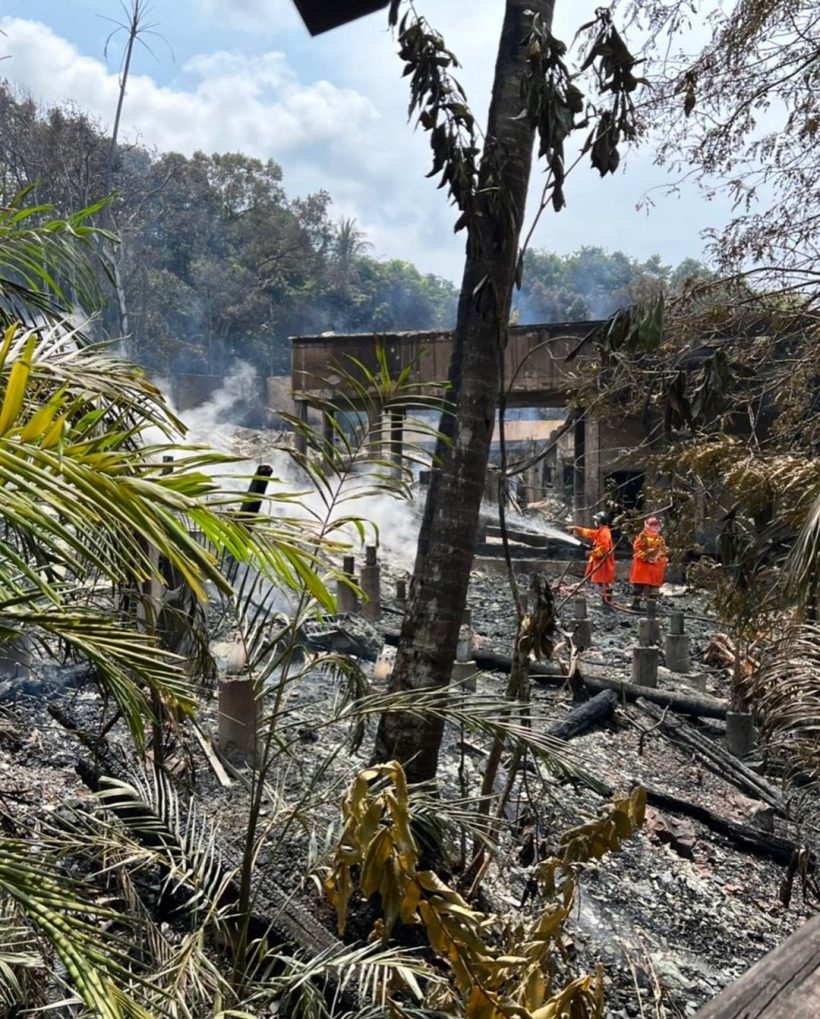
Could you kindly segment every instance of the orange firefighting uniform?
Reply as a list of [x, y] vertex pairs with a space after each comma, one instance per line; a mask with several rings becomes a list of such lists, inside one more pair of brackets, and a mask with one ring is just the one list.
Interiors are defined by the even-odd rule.
[[668, 555], [668, 550], [664, 539], [658, 532], [645, 528], [638, 536], [633, 543], [633, 558], [629, 580], [632, 584], [648, 586], [658, 588], [663, 584]]
[[594, 529], [579, 527], [573, 529], [582, 537], [593, 542], [593, 546], [588, 558], [585, 574], [595, 583], [600, 585], [604, 588], [608, 589], [615, 579], [615, 565], [614, 546], [610, 529], [606, 524]]

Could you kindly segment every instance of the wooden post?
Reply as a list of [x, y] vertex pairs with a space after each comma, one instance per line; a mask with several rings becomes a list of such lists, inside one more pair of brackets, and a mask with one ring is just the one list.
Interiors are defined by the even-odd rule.
[[323, 450], [322, 459], [324, 463], [328, 464], [331, 460], [332, 452], [335, 446], [335, 433], [332, 421], [331, 416], [327, 411], [322, 412], [322, 428]]
[[584, 416], [576, 417], [573, 427], [573, 499], [575, 519], [582, 520], [586, 515], [587, 510], [585, 484], [585, 441], [586, 433]]
[[259, 464], [256, 469], [255, 475], [250, 482], [245, 500], [242, 506], [243, 513], [253, 516], [259, 515], [262, 505], [262, 498], [266, 491], [269, 480], [274, 472], [269, 464]]
[[585, 503], [588, 508], [598, 508], [602, 503], [603, 497], [601, 471], [600, 440], [600, 426], [597, 418], [587, 414], [585, 424], [584, 463], [584, 493]]
[[[272, 467], [266, 464], [259, 464], [254, 475], [250, 482], [247, 491], [240, 504], [241, 513], [247, 516], [247, 524], [253, 523], [252, 518], [259, 514], [262, 506], [262, 500], [273, 472]], [[239, 572], [239, 564], [232, 555], [226, 553], [224, 570], [227, 579], [232, 583], [236, 580]]]
[[383, 458], [384, 447], [383, 416], [380, 411], [372, 407], [368, 410], [367, 439], [370, 455], [379, 460]]
[[501, 478], [497, 470], [489, 469], [485, 475], [484, 499], [492, 505], [496, 507], [499, 503]]
[[402, 410], [390, 410], [390, 458], [393, 464], [393, 471], [396, 476], [400, 478], [402, 474], [403, 450], [403, 427], [405, 412]]
[[[308, 419], [309, 403], [305, 400], [296, 400], [296, 415], [300, 423], [306, 426]], [[307, 451], [307, 438], [303, 431], [297, 430], [295, 434], [295, 448], [298, 453], [305, 455]]]

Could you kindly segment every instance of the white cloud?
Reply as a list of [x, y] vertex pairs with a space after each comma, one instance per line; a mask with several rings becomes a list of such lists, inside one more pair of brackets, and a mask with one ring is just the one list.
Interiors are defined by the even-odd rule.
[[[282, 164], [285, 189], [292, 197], [325, 188], [333, 197], [335, 215], [355, 217], [372, 242], [375, 256], [404, 258], [422, 270], [460, 280], [464, 246], [463, 235], [452, 235], [454, 212], [434, 181], [424, 178], [431, 164], [426, 135], [407, 124], [407, 86], [383, 12], [313, 40], [307, 35], [290, 0], [179, 0], [178, 18], [197, 18], [198, 29], [212, 22], [217, 45], [198, 53], [184, 52], [181, 67], [154, 66], [156, 72], [170, 75], [165, 85], [145, 73], [130, 76], [123, 123], [124, 136], [165, 151], [239, 151]], [[547, 212], [533, 239], [534, 246], [565, 252], [595, 243], [645, 258], [657, 250], [669, 262], [701, 254], [698, 232], [719, 214], [689, 194], [685, 200], [665, 202], [649, 217], [634, 210], [645, 190], [665, 179], [648, 152], [630, 157], [627, 173], [602, 181], [586, 167], [579, 167], [567, 188], [569, 208], [557, 216]], [[2, 70], [46, 104], [71, 100], [106, 124], [112, 120], [119, 80], [100, 60], [84, 54], [42, 22], [8, 17], [0, 19], [4, 51], [12, 55]], [[469, 31], [465, 29], [462, 4], [434, 5], [427, 0], [430, 18], [465, 65], [458, 73], [480, 123], [487, 108], [502, 14], [498, 0], [471, 0]], [[570, 22], [583, 19], [594, 0], [579, 0], [567, 22], [556, 25], [556, 33], [571, 36]], [[532, 195], [541, 188], [538, 169], [533, 174]], [[169, 37], [170, 45], [179, 51], [182, 41]], [[229, 30], [238, 26], [248, 34], [238, 36]]]
[[216, 26], [228, 26], [247, 33], [256, 33], [276, 26], [279, 30], [297, 28], [303, 24], [291, 0], [217, 0], [203, 0], [204, 15]]
[[[351, 89], [337, 87], [324, 80], [302, 85], [284, 55], [277, 51], [256, 56], [221, 51], [189, 58], [182, 71], [195, 82], [188, 90], [159, 85], [148, 75], [129, 76], [124, 118], [125, 132], [138, 136], [146, 144], [187, 153], [200, 149], [207, 151], [244, 150], [250, 154], [279, 159], [305, 145], [356, 138], [362, 127], [377, 116], [369, 99]], [[117, 100], [118, 78], [99, 61], [79, 54], [75, 47], [38, 22], [7, 18], [0, 20], [13, 61], [8, 68], [13, 78], [47, 104], [71, 99], [104, 122], [110, 122]]]

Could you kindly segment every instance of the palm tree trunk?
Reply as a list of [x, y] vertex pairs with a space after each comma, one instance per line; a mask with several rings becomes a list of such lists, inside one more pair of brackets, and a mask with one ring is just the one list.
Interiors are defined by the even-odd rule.
[[[526, 69], [526, 40], [534, 11], [550, 26], [555, 0], [507, 0], [498, 54], [479, 184], [484, 197], [484, 213], [470, 229], [450, 373], [452, 410], [442, 418], [441, 430], [451, 442], [440, 442], [437, 451], [439, 467], [433, 472], [420, 534], [410, 596], [391, 681], [391, 692], [407, 691], [448, 685], [465, 603], [497, 404], [500, 374], [532, 158], [534, 131], [525, 118], [516, 119], [522, 110], [521, 81]], [[414, 718], [399, 711], [382, 716], [376, 742], [376, 756], [381, 760], [396, 758], [404, 764], [411, 782], [435, 777], [443, 727], [442, 719]]]

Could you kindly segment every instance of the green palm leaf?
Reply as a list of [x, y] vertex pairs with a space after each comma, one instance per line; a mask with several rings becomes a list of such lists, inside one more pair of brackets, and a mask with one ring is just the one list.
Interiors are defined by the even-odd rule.
[[[62, 868], [46, 855], [33, 853], [31, 843], [0, 837], [0, 901], [13, 902], [21, 914], [53, 948], [65, 965], [71, 984], [84, 1003], [103, 1019], [151, 1019], [151, 1015], [123, 990], [134, 977], [133, 961], [126, 945], [104, 930], [102, 925], [122, 919], [116, 911], [98, 904], [93, 889], [67, 877]], [[0, 932], [0, 957], [8, 936], [7, 932]]]
[[89, 312], [98, 308], [101, 300], [100, 279], [101, 262], [95, 257], [93, 244], [96, 237], [110, 235], [91, 225], [91, 220], [107, 203], [97, 203], [65, 219], [49, 219], [51, 206], [25, 206], [33, 190], [29, 187], [20, 192], [8, 207], [0, 209], [0, 319], [7, 322], [20, 321], [31, 324], [38, 318], [55, 316], [76, 307]]

